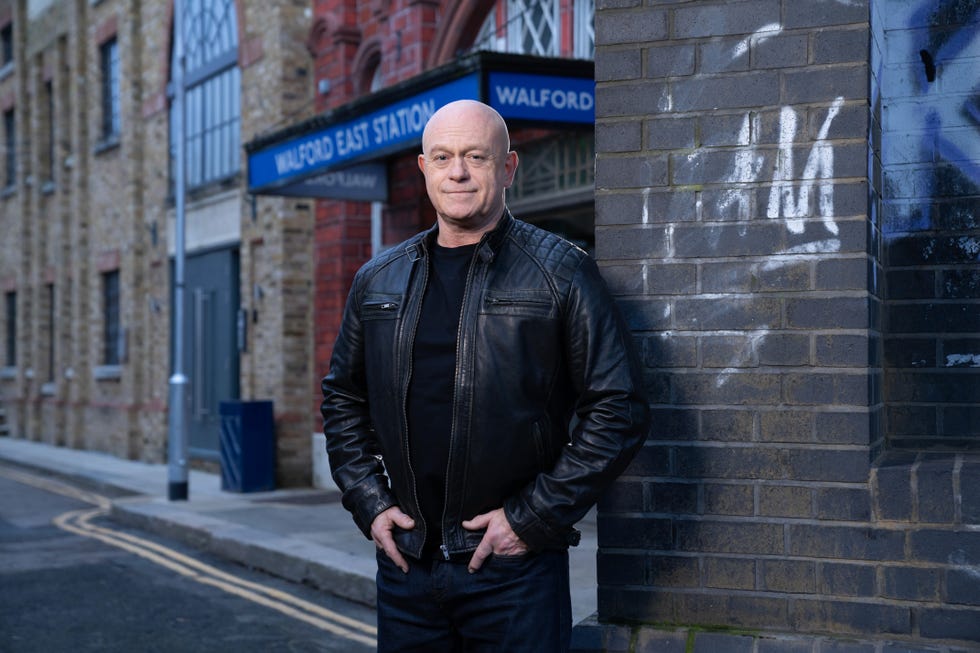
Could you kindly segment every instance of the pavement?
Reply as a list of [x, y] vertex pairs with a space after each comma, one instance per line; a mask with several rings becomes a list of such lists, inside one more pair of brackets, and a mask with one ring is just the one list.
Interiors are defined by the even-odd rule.
[[[295, 488], [247, 493], [222, 491], [220, 475], [196, 470], [189, 471], [189, 498], [185, 501], [168, 501], [168, 466], [127, 460], [99, 452], [76, 450], [12, 437], [0, 437], [0, 462], [49, 474], [78, 483], [111, 499], [110, 517], [118, 522], [181, 541], [199, 549], [294, 582], [307, 584], [347, 599], [374, 607], [376, 562], [374, 544], [362, 535], [340, 502], [340, 492], [335, 488]], [[577, 526], [582, 533], [581, 545], [570, 550], [570, 563], [573, 622], [578, 623], [596, 612], [596, 534], [594, 510]]]

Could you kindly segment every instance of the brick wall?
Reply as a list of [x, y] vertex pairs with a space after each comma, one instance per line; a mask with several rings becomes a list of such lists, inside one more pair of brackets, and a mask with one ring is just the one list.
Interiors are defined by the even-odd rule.
[[[1, 275], [18, 294], [18, 364], [5, 372], [1, 389], [16, 418], [12, 434], [55, 444], [105, 451], [124, 457], [161, 460], [163, 447], [163, 405], [153, 383], [166, 380], [168, 348], [153, 306], [166, 301], [166, 278], [160, 279], [161, 253], [153, 248], [149, 224], [142, 220], [155, 209], [152, 188], [161, 166], [144, 139], [143, 105], [142, 67], [159, 41], [160, 29], [144, 40], [140, 32], [145, 19], [155, 25], [151, 6], [143, 16], [143, 6], [108, 1], [97, 4], [57, 2], [28, 20], [21, 4], [13, 11], [15, 59], [3, 83], [17, 112], [18, 182], [0, 199], [0, 215], [6, 235]], [[84, 81], [101, 79], [97, 46], [115, 37], [121, 50], [120, 103], [122, 133], [117, 143], [101, 143], [99, 85]], [[125, 331], [126, 353], [123, 364], [110, 374], [96, 372], [103, 362], [102, 274], [119, 271], [121, 328]], [[49, 110], [47, 84], [52, 90]]]
[[[170, 253], [174, 206], [169, 185], [168, 98], [172, 4], [163, 0], [51, 3], [29, 20], [24, 2], [0, 11], [0, 21], [14, 21], [15, 61], [0, 71], [0, 104], [16, 109], [18, 183], [0, 193], [0, 284], [17, 293], [17, 364], [0, 372], [0, 394], [15, 436], [157, 462], [166, 459], [168, 380], [170, 372]], [[249, 348], [241, 361], [241, 397], [275, 401], [279, 483], [287, 485], [308, 484], [312, 466], [308, 427], [312, 349], [310, 301], [312, 210], [309, 202], [271, 198], [247, 202], [243, 176], [188, 198], [188, 213], [215, 217], [206, 210], [217, 197], [232, 207], [221, 247], [241, 248], [241, 295], [254, 320], [249, 322]], [[241, 118], [242, 140], [311, 114], [312, 61], [305, 45], [310, 19], [302, 4], [235, 2], [242, 76]], [[115, 36], [119, 50], [120, 135], [115, 141], [102, 142], [99, 44]], [[115, 269], [120, 273], [120, 325], [125, 332], [126, 356], [119, 367], [104, 369], [102, 275]], [[215, 244], [188, 237], [189, 256]], [[53, 168], [47, 146], [52, 114], [56, 145]], [[252, 289], [258, 284], [264, 288], [265, 305], [255, 304]], [[46, 82], [54, 89], [53, 113], [47, 110]], [[54, 319], [47, 290], [55, 286]]]
[[[257, 197], [252, 207], [241, 193], [241, 304], [248, 312], [248, 350], [241, 355], [241, 392], [243, 398], [274, 401], [277, 450], [277, 483], [284, 485], [308, 485], [312, 477], [312, 450], [309, 427], [309, 400], [313, 392], [313, 313], [310, 303], [314, 273], [313, 220], [315, 203], [305, 198]], [[237, 2], [240, 40], [239, 63], [242, 68], [242, 142], [312, 115], [314, 62], [306, 46], [310, 20], [302, 3]], [[245, 154], [242, 150], [242, 172], [246, 171]], [[258, 297], [256, 287], [263, 289]]]
[[[311, 44], [315, 59], [317, 79], [326, 81], [329, 91], [316, 97], [317, 109], [325, 111], [369, 94], [373, 77], [377, 73], [384, 88], [423, 72], [427, 66], [426, 53], [431, 49], [439, 1], [380, 3], [354, 3], [344, 0], [322, 0], [314, 7], [317, 17], [311, 36]], [[345, 300], [355, 273], [372, 255], [370, 206], [366, 203], [335, 200], [318, 200], [316, 212], [315, 243], [315, 370], [318, 380], [328, 371], [331, 351], [339, 329]], [[420, 210], [420, 199], [424, 194], [414, 154], [392, 158], [388, 165], [390, 198], [383, 208], [382, 245], [393, 245], [434, 222], [434, 215]], [[323, 430], [318, 408], [322, 397], [314, 396], [310, 403], [311, 426], [315, 432]]]
[[[596, 14], [596, 251], [641, 346], [655, 418], [652, 436], [633, 464], [599, 506], [599, 619], [576, 630], [578, 650], [770, 650], [774, 651], [881, 650], [882, 642], [919, 643], [927, 650], [965, 650], [980, 641], [980, 607], [973, 579], [980, 556], [977, 498], [968, 486], [979, 468], [968, 452], [934, 459], [896, 453], [885, 441], [883, 347], [883, 237], [879, 210], [888, 187], [882, 182], [881, 105], [869, 93], [876, 54], [888, 50], [878, 2], [703, 1], [691, 2], [599, 2]], [[943, 392], [925, 382], [918, 391]]]

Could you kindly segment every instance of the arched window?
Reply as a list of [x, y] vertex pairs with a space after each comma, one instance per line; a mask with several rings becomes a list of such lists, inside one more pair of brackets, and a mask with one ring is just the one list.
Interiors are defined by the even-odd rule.
[[[186, 0], [182, 4], [184, 16], [185, 88], [185, 131], [186, 181], [189, 188], [199, 187], [234, 176], [240, 169], [240, 70], [238, 66], [238, 42], [234, 0]], [[177, 136], [171, 128], [170, 141], [172, 156]], [[168, 88], [171, 99], [174, 91], [172, 81]], [[176, 69], [177, 63], [172, 57], [171, 71]]]
[[592, 59], [594, 55], [594, 31], [593, 22], [596, 0], [499, 0], [490, 12], [473, 43], [472, 50], [488, 50], [541, 56]]

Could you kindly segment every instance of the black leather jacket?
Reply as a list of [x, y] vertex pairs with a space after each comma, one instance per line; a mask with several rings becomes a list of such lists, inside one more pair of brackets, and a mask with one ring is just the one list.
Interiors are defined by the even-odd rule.
[[417, 521], [414, 530], [395, 530], [395, 541], [401, 551], [419, 558], [428, 528], [442, 528], [443, 553], [453, 554], [474, 551], [483, 535], [462, 529], [461, 521], [502, 506], [515, 533], [533, 550], [564, 548], [579, 541], [573, 526], [589, 510], [605, 487], [625, 468], [648, 434], [648, 409], [631, 337], [592, 259], [586, 253], [554, 235], [515, 219], [506, 211], [496, 228], [480, 240], [465, 288], [460, 324], [444, 523], [427, 525], [420, 517], [408, 441], [406, 397], [412, 377], [413, 343], [429, 268], [427, 259], [436, 226], [367, 262], [355, 277], [331, 360], [330, 373], [322, 380], [324, 429], [334, 479], [343, 492], [343, 503], [367, 537], [374, 517], [395, 504]]

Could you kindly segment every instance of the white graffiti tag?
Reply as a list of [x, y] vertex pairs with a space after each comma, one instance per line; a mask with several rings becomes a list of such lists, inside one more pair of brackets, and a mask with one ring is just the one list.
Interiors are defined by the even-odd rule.
[[817, 180], [821, 180], [819, 189], [818, 212], [827, 230], [835, 236], [839, 230], [833, 219], [834, 210], [833, 201], [834, 186], [833, 181], [834, 151], [826, 139], [832, 122], [839, 112], [843, 101], [843, 97], [838, 97], [830, 108], [808, 157], [802, 176], [803, 182], [796, 197], [793, 185], [793, 147], [797, 126], [796, 112], [791, 107], [783, 107], [780, 118], [780, 147], [768, 204], [767, 217], [772, 219], [783, 217], [790, 232], [799, 234], [804, 232], [804, 219], [810, 215], [810, 195]]
[[[766, 216], [771, 219], [784, 219], [788, 230], [795, 234], [804, 233], [805, 219], [812, 216], [811, 197], [817, 184], [816, 212], [828, 233], [837, 235], [839, 230], [834, 218], [834, 151], [827, 139], [832, 122], [840, 112], [844, 98], [838, 97], [831, 105], [810, 151], [800, 179], [796, 181], [794, 173], [794, 147], [798, 123], [796, 111], [791, 107], [783, 107], [780, 114], [780, 142], [773, 173]], [[761, 129], [759, 116], [745, 114], [738, 137], [739, 142], [748, 144], [734, 153], [732, 173], [723, 181], [734, 186], [726, 192], [719, 204], [720, 211], [725, 212], [735, 206], [738, 220], [751, 220], [753, 192], [747, 185], [760, 180], [763, 174], [765, 156], [759, 152], [757, 139]], [[838, 248], [827, 249], [828, 241], [822, 241], [814, 247], [820, 251], [834, 251]], [[803, 248], [803, 252], [814, 248]]]

